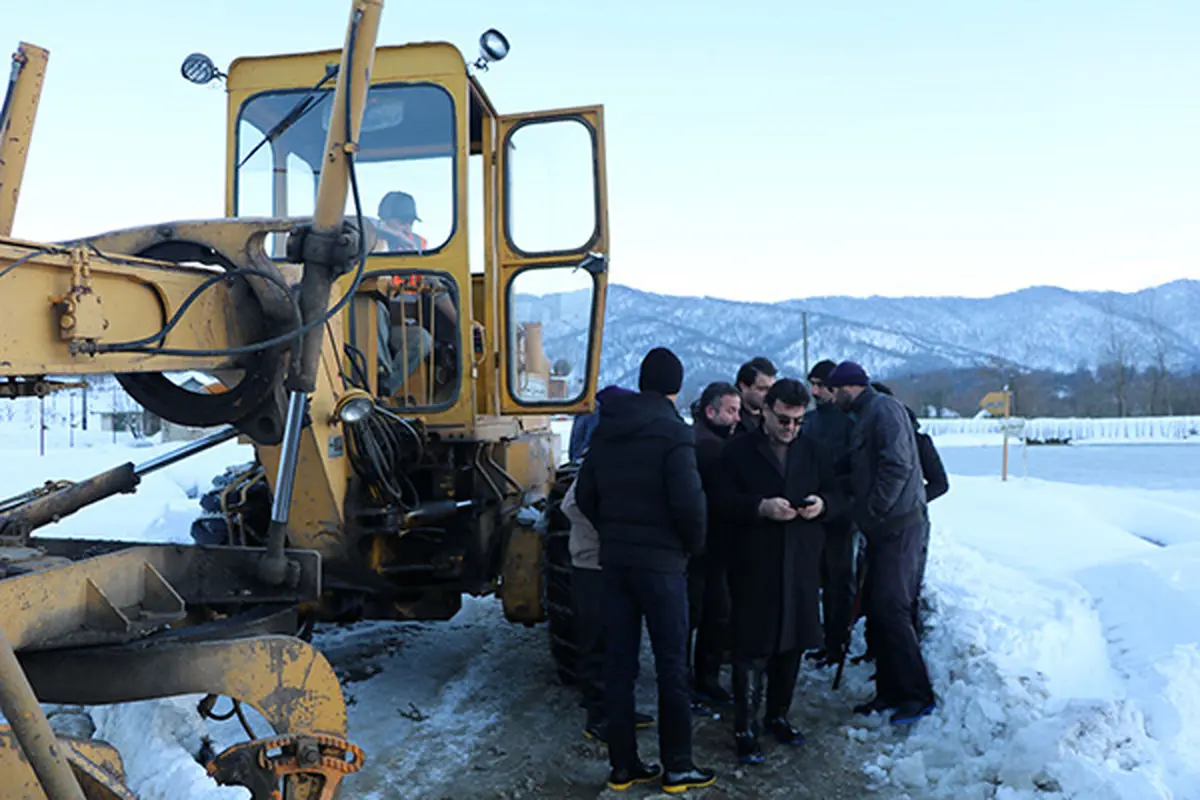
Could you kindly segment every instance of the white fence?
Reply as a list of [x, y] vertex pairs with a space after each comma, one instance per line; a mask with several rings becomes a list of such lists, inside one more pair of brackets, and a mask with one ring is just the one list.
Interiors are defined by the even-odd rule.
[[[1166, 417], [1088, 418], [1014, 418], [1010, 420], [1010, 434], [1016, 437], [1023, 436], [1030, 442], [1061, 441], [1183, 440], [1200, 437], [1200, 416], [1172, 416]], [[920, 420], [922, 430], [934, 437], [958, 434], [978, 435], [1002, 433], [1005, 420], [997, 418], [961, 418], [955, 419], [934, 418]]]

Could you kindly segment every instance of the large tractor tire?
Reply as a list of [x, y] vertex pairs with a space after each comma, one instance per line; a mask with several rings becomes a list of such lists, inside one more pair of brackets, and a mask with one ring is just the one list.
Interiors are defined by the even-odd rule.
[[570, 523], [560, 508], [563, 497], [575, 477], [576, 469], [575, 465], [567, 465], [558, 470], [546, 510], [542, 568], [543, 572], [544, 600], [548, 622], [550, 652], [560, 681], [567, 686], [577, 684], [577, 653], [572, 596], [572, 568], [569, 549]]

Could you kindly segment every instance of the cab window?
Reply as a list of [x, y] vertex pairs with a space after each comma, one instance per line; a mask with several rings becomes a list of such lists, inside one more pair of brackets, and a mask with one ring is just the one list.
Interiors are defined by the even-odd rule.
[[460, 369], [460, 311], [459, 294], [453, 278], [448, 273], [409, 270], [382, 274], [372, 273], [372, 302], [376, 335], [376, 375], [379, 396], [388, 404], [403, 409], [432, 409], [451, 405], [458, 397]]
[[[373, 222], [379, 235], [372, 255], [420, 255], [435, 252], [447, 243], [456, 229], [455, 177], [456, 163], [455, 112], [452, 97], [444, 88], [431, 83], [373, 85], [368, 92], [355, 173], [364, 216]], [[263, 92], [248, 99], [240, 108], [237, 125], [236, 216], [310, 216], [313, 212], [332, 105], [333, 89], [327, 88], [314, 93], [306, 89]], [[282, 257], [283, 241], [275, 241], [268, 247], [274, 257]], [[348, 191], [346, 214], [352, 218], [355, 212], [353, 193]]]

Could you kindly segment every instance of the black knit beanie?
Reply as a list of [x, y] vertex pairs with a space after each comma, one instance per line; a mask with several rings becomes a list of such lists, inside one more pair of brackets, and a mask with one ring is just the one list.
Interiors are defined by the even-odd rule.
[[677, 356], [669, 348], [657, 347], [648, 352], [641, 362], [639, 378], [639, 390], [643, 392], [653, 392], [664, 395], [672, 395], [678, 393], [682, 387], [684, 368]]

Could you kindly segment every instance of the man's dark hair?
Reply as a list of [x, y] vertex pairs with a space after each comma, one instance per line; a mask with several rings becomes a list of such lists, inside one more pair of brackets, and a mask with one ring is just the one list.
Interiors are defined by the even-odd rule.
[[807, 376], [810, 381], [817, 380], [823, 382], [829, 375], [836, 366], [836, 362], [829, 359], [824, 359], [819, 361], [812, 367]]
[[789, 406], [805, 407], [809, 404], [810, 395], [801, 382], [794, 379], [786, 378], [777, 381], [767, 393], [764, 399], [764, 405], [773, 409], [777, 400]]
[[700, 396], [698, 407], [702, 413], [709, 407], [716, 408], [724, 397], [731, 395], [740, 396], [738, 390], [730, 383], [723, 381], [717, 381], [707, 385]]
[[775, 377], [778, 373], [773, 363], [765, 357], [758, 356], [740, 366], [736, 376], [736, 384], [750, 386], [754, 384], [760, 374]]

